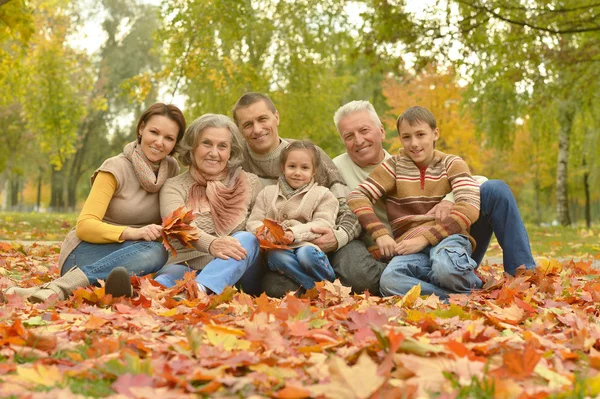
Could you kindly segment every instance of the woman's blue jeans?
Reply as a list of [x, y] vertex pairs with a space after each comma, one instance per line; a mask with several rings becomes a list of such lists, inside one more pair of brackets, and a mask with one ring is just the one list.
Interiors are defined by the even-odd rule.
[[398, 295], [404, 295], [417, 284], [421, 284], [421, 295], [435, 294], [443, 299], [448, 298], [448, 293], [470, 293], [472, 289], [478, 289], [482, 287], [482, 281], [473, 273], [478, 264], [470, 257], [472, 252], [470, 242], [466, 236], [456, 234], [446, 238], [433, 247], [429, 246], [422, 251], [414, 254], [394, 256], [382, 273], [380, 281], [380, 290], [383, 296]]
[[97, 284], [99, 279], [105, 280], [114, 268], [121, 266], [127, 269], [131, 275], [141, 276], [154, 273], [164, 266], [168, 258], [168, 254], [162, 243], [151, 241], [125, 241], [121, 243], [95, 244], [82, 241], [67, 258], [61, 269], [61, 276], [75, 266], [82, 270], [88, 278], [91, 284]]
[[216, 258], [211, 261], [201, 270], [193, 270], [189, 266], [181, 264], [172, 264], [164, 267], [155, 275], [155, 280], [166, 287], [173, 287], [177, 280], [182, 280], [186, 272], [193, 271], [197, 273], [195, 281], [201, 284], [208, 289], [217, 294], [222, 293], [226, 286], [230, 286], [237, 285], [247, 293], [253, 295], [257, 295], [262, 292], [260, 284], [262, 279], [263, 269], [259, 257], [259, 244], [257, 238], [252, 234], [248, 232], [236, 232], [231, 236], [237, 239], [240, 243], [247, 251], [246, 258], [239, 261], [232, 258], [227, 260]]
[[325, 253], [313, 246], [303, 246], [295, 249], [285, 250], [275, 249], [267, 251], [266, 258], [269, 269], [284, 274], [306, 289], [314, 288], [315, 282], [327, 280], [334, 281], [335, 277], [335, 273]]

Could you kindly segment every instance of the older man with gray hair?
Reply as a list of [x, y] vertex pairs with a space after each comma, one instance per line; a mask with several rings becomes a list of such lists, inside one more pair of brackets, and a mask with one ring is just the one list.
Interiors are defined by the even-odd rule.
[[[524, 226], [513, 194], [504, 182], [476, 177], [480, 183], [481, 211], [479, 220], [472, 225], [470, 232], [477, 244], [472, 257], [480, 265], [494, 232], [503, 251], [504, 268], [506, 272], [514, 275], [518, 267], [522, 265], [529, 269], [535, 268], [535, 264], [531, 252], [528, 236]], [[391, 156], [383, 147], [385, 132], [382, 124], [372, 104], [367, 101], [352, 101], [339, 108], [334, 115], [334, 122], [347, 151], [333, 160], [349, 188], [353, 189], [365, 180], [373, 169]], [[355, 240], [347, 245], [344, 255], [349, 257], [339, 261], [351, 263], [346, 267], [354, 269], [353, 265], [360, 264], [363, 269], [362, 276], [368, 276], [369, 280], [363, 282], [372, 293], [379, 292], [379, 277], [385, 268], [386, 263], [373, 257], [372, 253], [376, 255], [376, 245], [368, 235], [363, 233], [361, 242]], [[429, 212], [435, 213], [436, 219], [441, 220], [447, 216], [454, 202], [451, 194]], [[374, 210], [380, 220], [390, 228], [385, 207], [385, 197], [374, 203]]]

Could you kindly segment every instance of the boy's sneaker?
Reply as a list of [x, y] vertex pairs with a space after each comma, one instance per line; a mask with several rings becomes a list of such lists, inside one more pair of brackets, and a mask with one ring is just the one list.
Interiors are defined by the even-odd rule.
[[126, 268], [122, 267], [117, 267], [111, 271], [107, 278], [105, 286], [105, 294], [111, 294], [113, 298], [122, 296], [129, 297], [133, 297], [133, 290], [130, 279], [129, 273]]

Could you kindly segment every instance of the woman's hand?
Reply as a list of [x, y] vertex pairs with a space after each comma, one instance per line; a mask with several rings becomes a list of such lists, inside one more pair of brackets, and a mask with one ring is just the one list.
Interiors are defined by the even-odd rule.
[[163, 229], [161, 225], [154, 224], [150, 224], [139, 228], [127, 227], [121, 234], [120, 239], [127, 241], [152, 241], [156, 240], [161, 237], [161, 233]]
[[376, 242], [378, 246], [382, 257], [385, 258], [389, 258], [393, 257], [395, 253], [394, 248], [396, 244], [395, 240], [389, 235], [386, 234], [377, 238]]
[[212, 241], [209, 248], [209, 253], [214, 256], [221, 259], [227, 260], [231, 258], [239, 261], [246, 258], [247, 252], [246, 250], [236, 238], [228, 236], [224, 237], [220, 237]]
[[411, 239], [405, 240], [401, 242], [396, 244], [394, 249], [396, 254], [400, 255], [404, 255], [413, 254], [419, 252], [429, 245], [429, 241], [425, 237], [421, 236]]

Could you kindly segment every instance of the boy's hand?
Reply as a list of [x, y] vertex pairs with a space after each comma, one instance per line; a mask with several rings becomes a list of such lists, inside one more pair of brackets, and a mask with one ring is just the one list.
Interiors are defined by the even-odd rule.
[[443, 220], [449, 215], [450, 211], [454, 205], [454, 203], [446, 200], [442, 200], [427, 213], [427, 215], [435, 215], [436, 221], [438, 224]]
[[405, 240], [401, 242], [396, 244], [394, 250], [395, 254], [400, 255], [406, 255], [415, 253], [419, 252], [429, 245], [429, 241], [425, 237], [421, 236], [422, 237], [418, 237], [411, 239]]
[[389, 235], [386, 234], [377, 238], [376, 242], [379, 248], [382, 258], [389, 258], [394, 257], [395, 253], [394, 249], [396, 244], [395, 240]]

